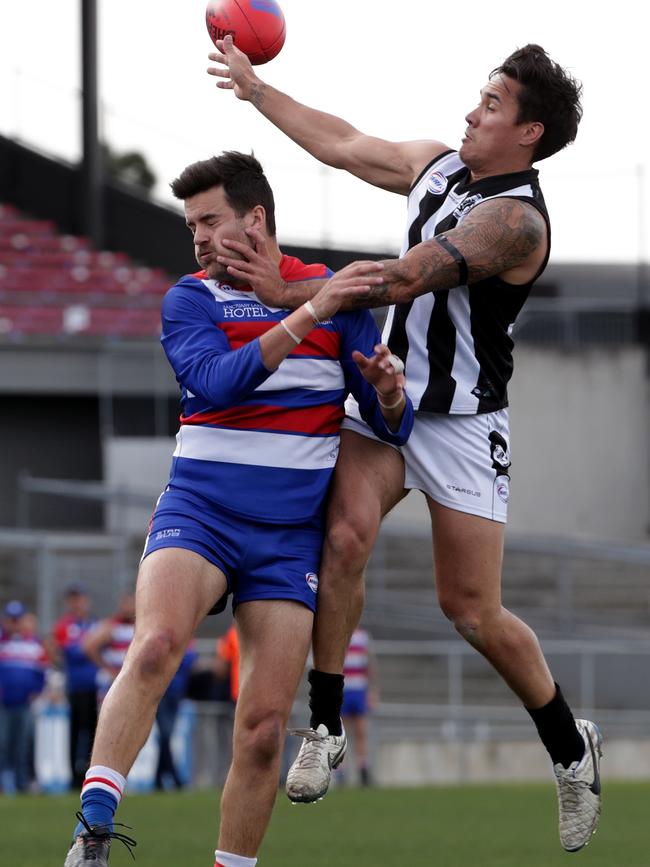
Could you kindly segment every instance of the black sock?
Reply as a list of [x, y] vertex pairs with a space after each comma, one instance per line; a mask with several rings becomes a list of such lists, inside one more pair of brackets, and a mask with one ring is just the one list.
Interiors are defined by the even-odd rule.
[[315, 730], [321, 723], [326, 726], [330, 734], [340, 736], [342, 732], [340, 716], [343, 698], [343, 691], [344, 679], [343, 675], [326, 673], [311, 669], [308, 675], [308, 681], [310, 685], [310, 693], [309, 706], [311, 711], [310, 726]]
[[573, 762], [582, 760], [585, 750], [585, 743], [577, 728], [572, 713], [563, 696], [558, 684], [556, 683], [556, 696], [546, 705], [537, 709], [526, 708], [534, 722], [540, 737], [551, 758], [554, 765], [560, 763], [567, 769]]

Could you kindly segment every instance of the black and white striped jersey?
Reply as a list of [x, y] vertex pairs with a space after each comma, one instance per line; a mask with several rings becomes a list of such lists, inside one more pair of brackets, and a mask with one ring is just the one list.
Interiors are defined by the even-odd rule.
[[[417, 410], [450, 414], [474, 414], [494, 411], [508, 405], [507, 384], [513, 371], [511, 330], [535, 280], [523, 285], [507, 284], [497, 276], [443, 291], [431, 292], [390, 308], [383, 333], [383, 340], [406, 364], [407, 390]], [[490, 177], [470, 183], [470, 173], [456, 152], [446, 152], [431, 162], [422, 172], [409, 193], [407, 230], [402, 255], [412, 247], [456, 227], [475, 206], [493, 197], [508, 197], [530, 201], [546, 218], [550, 243], [550, 225], [536, 170], [531, 169], [520, 172]], [[548, 255], [536, 277], [543, 272]]]

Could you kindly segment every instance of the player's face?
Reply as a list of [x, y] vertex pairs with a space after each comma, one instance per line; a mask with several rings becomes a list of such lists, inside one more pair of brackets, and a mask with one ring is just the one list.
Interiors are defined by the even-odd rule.
[[186, 224], [192, 233], [196, 260], [201, 268], [207, 272], [209, 278], [232, 283], [233, 279], [217, 261], [217, 255], [224, 255], [233, 258], [240, 258], [233, 251], [226, 248], [221, 243], [223, 239], [235, 240], [250, 245], [250, 241], [244, 229], [254, 224], [254, 220], [247, 214], [239, 218], [228, 202], [223, 187], [214, 187], [204, 192], [200, 193], [185, 200]]
[[459, 153], [465, 164], [474, 172], [490, 171], [494, 167], [499, 170], [508, 171], [509, 164], [514, 162], [516, 171], [522, 156], [521, 141], [522, 124], [517, 124], [519, 83], [503, 75], [497, 75], [484, 86], [480, 93], [480, 102], [466, 117], [467, 126]]

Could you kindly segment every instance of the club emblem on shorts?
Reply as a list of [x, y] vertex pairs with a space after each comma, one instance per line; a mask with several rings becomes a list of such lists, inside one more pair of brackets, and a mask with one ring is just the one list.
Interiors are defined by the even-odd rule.
[[428, 191], [434, 195], [441, 195], [446, 191], [448, 184], [448, 180], [444, 174], [439, 171], [434, 171], [428, 179], [427, 186]]
[[316, 593], [318, 588], [318, 578], [317, 574], [313, 572], [310, 572], [305, 575], [306, 582], [313, 593]]
[[498, 476], [495, 483], [497, 496], [505, 504], [507, 504], [509, 500], [509, 475]]

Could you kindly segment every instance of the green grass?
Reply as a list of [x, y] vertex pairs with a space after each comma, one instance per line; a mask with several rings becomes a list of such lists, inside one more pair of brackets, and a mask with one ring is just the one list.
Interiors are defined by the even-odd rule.
[[[507, 785], [364, 790], [336, 789], [316, 806], [292, 806], [281, 795], [259, 859], [260, 867], [484, 867], [550, 867], [572, 865], [588, 867], [648, 867], [650, 860], [647, 818], [650, 783], [611, 783], [606, 786], [604, 810], [600, 828], [589, 847], [577, 854], [564, 853], [557, 842], [555, 793], [551, 782], [547, 785]], [[212, 867], [216, 835], [218, 794], [211, 792], [126, 797], [119, 817], [133, 826], [138, 842], [136, 867]], [[52, 798], [32, 796], [0, 799], [0, 863], [9, 867], [61, 867], [78, 800], [72, 796]], [[110, 867], [134, 863], [120, 844], [114, 844]]]

